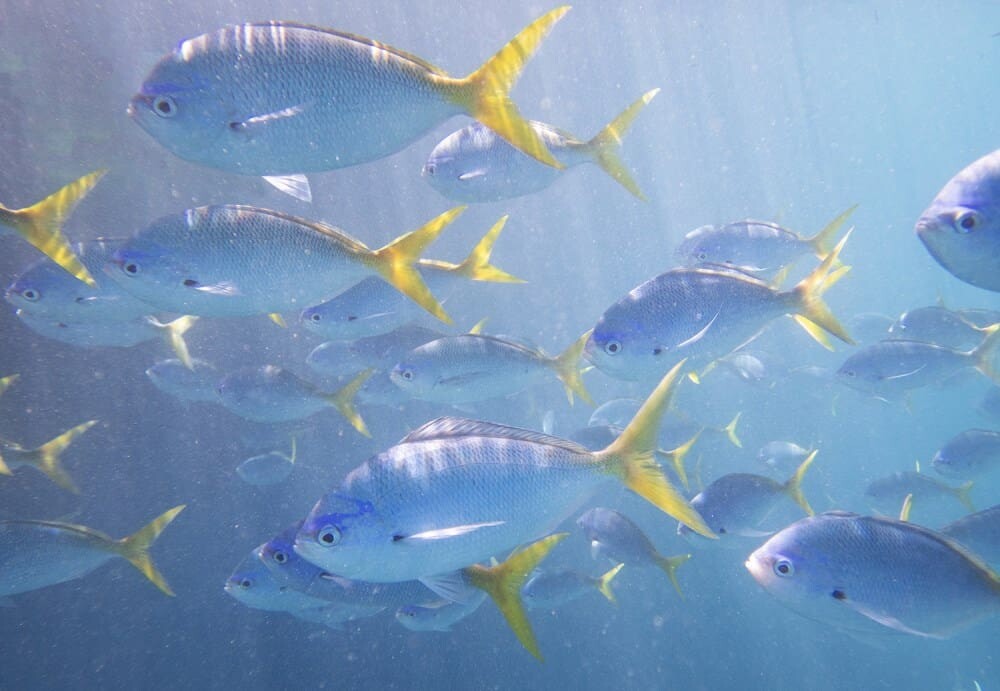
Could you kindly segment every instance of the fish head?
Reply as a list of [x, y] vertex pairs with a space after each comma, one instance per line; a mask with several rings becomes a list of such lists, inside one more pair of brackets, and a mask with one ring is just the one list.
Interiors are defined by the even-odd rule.
[[848, 387], [866, 393], [873, 393], [876, 389], [880, 378], [876, 369], [870, 358], [866, 358], [865, 351], [861, 351], [851, 356], [839, 367], [834, 376], [835, 380]]
[[294, 550], [306, 560], [332, 574], [352, 578], [370, 566], [373, 551], [392, 542], [393, 536], [383, 528], [379, 515], [371, 502], [334, 492], [323, 497], [304, 521], [295, 538]]
[[428, 389], [428, 385], [431, 381], [430, 373], [426, 371], [427, 367], [421, 367], [420, 363], [412, 360], [405, 360], [396, 364], [390, 372], [389, 377], [393, 384], [412, 397], [417, 396]]
[[415, 317], [410, 308], [408, 299], [378, 277], [369, 277], [328, 301], [305, 309], [300, 316], [300, 323], [307, 329], [326, 339], [348, 341], [388, 333]]
[[[33, 264], [14, 280], [5, 291], [5, 300], [16, 308], [21, 309], [41, 317], [50, 315], [49, 304], [65, 302], [66, 298], [74, 302], [75, 296], [67, 294], [67, 290], [75, 291], [82, 297], [95, 291], [69, 275], [71, 282], [80, 284], [80, 288], [60, 285], [60, 278], [57, 274], [61, 273], [68, 276], [66, 272], [47, 259]], [[62, 301], [57, 293], [63, 293]]]
[[824, 565], [828, 562], [810, 543], [809, 537], [816, 518], [806, 518], [791, 525], [772, 537], [747, 558], [745, 565], [752, 576], [764, 589], [783, 603], [796, 609], [817, 598], [821, 592], [832, 591], [834, 587]]
[[687, 233], [675, 250], [675, 260], [686, 266], [691, 267], [706, 263], [723, 263], [723, 249], [720, 245], [721, 240], [716, 233], [716, 226], [704, 225]]
[[187, 312], [177, 302], [183, 302], [187, 297], [196, 295], [197, 282], [192, 276], [192, 271], [184, 260], [183, 254], [176, 252], [170, 247], [140, 234], [123, 243], [109, 258], [103, 267], [103, 272], [126, 292], [156, 307], [171, 311]]
[[670, 357], [669, 348], [663, 346], [645, 332], [642, 322], [628, 319], [616, 314], [614, 307], [603, 315], [585, 344], [583, 357], [606, 374], [614, 378], [627, 381], [637, 381], [663, 374], [674, 362]]
[[236, 568], [225, 582], [224, 587], [226, 593], [244, 605], [257, 609], [277, 611], [283, 609], [281, 602], [285, 590], [269, 571], [258, 555], [259, 547], [243, 560]]
[[494, 132], [478, 122], [447, 136], [433, 149], [421, 171], [422, 178], [440, 194], [455, 201], [473, 202], [490, 201], [502, 197], [503, 182], [508, 176], [502, 165], [505, 157], [495, 155], [502, 142]]

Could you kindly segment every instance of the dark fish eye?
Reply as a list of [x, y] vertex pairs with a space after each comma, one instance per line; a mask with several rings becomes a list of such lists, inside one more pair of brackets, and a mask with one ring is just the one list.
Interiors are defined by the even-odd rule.
[[317, 541], [323, 546], [329, 547], [334, 546], [340, 542], [341, 536], [341, 532], [336, 526], [330, 525], [326, 525], [317, 534]]
[[795, 570], [793, 565], [788, 559], [779, 559], [774, 564], [773, 569], [776, 574], [781, 577], [789, 577], [793, 575]]
[[283, 564], [287, 562], [288, 558], [286, 554], [282, 551], [276, 551], [272, 556], [274, 561], [279, 564]]
[[192, 279], [185, 279], [182, 284], [186, 287], [195, 287], [199, 285], [199, 281]]
[[314, 313], [310, 315], [310, 320], [314, 322], [320, 322], [322, 318], [320, 314], [318, 313]]
[[21, 294], [24, 299], [30, 302], [34, 302], [38, 300], [40, 296], [36, 290], [30, 289], [26, 289]]
[[702, 251], [697, 254], [697, 258], [699, 261], [703, 261], [707, 260], [708, 256], [706, 252]]
[[615, 355], [620, 352], [622, 347], [619, 341], [609, 341], [604, 347], [605, 352], [610, 355]]
[[436, 173], [436, 165], [432, 163], [425, 164], [424, 170], [425, 174], [432, 176]]
[[977, 213], [970, 211], [965, 211], [958, 215], [955, 220], [955, 226], [957, 231], [964, 234], [975, 230], [978, 225]]
[[239, 582], [239, 586], [244, 589], [248, 589], [252, 587], [253, 583], [250, 579], [244, 579]]
[[133, 262], [129, 262], [122, 265], [122, 269], [126, 274], [134, 276], [138, 274], [140, 270], [138, 264]]
[[153, 102], [153, 109], [156, 114], [164, 118], [171, 118], [175, 116], [177, 111], [177, 107], [175, 102], [170, 96], [157, 96]]
[[408, 370], [403, 370], [401, 373], [402, 378], [408, 381], [412, 380], [414, 375], [413, 374], [412, 370], [406, 369]]

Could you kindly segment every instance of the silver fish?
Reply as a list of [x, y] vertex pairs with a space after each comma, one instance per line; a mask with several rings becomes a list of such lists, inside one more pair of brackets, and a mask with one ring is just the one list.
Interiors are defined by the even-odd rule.
[[968, 479], [989, 473], [1000, 469], [1000, 432], [980, 429], [970, 429], [962, 432], [948, 440], [935, 454], [932, 460], [932, 465], [937, 472], [945, 476]]
[[985, 336], [983, 329], [994, 323], [1000, 322], [1000, 312], [990, 310], [954, 311], [939, 305], [917, 308], [903, 313], [889, 328], [889, 339], [927, 342], [958, 350], [970, 350], [981, 344]]
[[296, 439], [292, 437], [290, 456], [278, 451], [273, 451], [248, 458], [241, 463], [236, 469], [237, 475], [245, 482], [252, 485], [262, 486], [280, 483], [286, 479], [293, 470], [296, 459]]
[[144, 372], [157, 389], [182, 401], [197, 402], [218, 402], [218, 395], [216, 389], [220, 376], [216, 368], [207, 362], [193, 358], [190, 368], [178, 359], [170, 359], [157, 362]]
[[469, 616], [477, 610], [485, 600], [487, 596], [485, 592], [481, 593], [465, 602], [455, 602], [447, 600], [439, 600], [421, 605], [411, 604], [405, 605], [397, 609], [394, 616], [397, 622], [411, 631], [422, 632], [428, 631], [449, 632], [455, 624]]
[[330, 376], [344, 376], [368, 368], [379, 370], [390, 370], [404, 355], [413, 349], [444, 336], [441, 332], [411, 324], [405, 325], [386, 334], [366, 337], [351, 341], [328, 341], [314, 348], [307, 357], [306, 364], [319, 374]]
[[927, 475], [912, 471], [901, 471], [872, 481], [866, 489], [865, 495], [874, 499], [883, 505], [895, 507], [901, 504], [907, 495], [912, 495], [915, 500], [938, 500], [945, 496], [959, 501], [968, 511], [975, 511], [969, 495], [972, 485], [971, 481], [959, 487], [951, 487]]
[[522, 588], [522, 596], [528, 609], [553, 609], [577, 600], [591, 592], [600, 592], [605, 599], [615, 605], [617, 599], [610, 587], [612, 581], [625, 565], [619, 564], [599, 577], [594, 577], [569, 569], [539, 570], [532, 575]]
[[981, 511], [971, 514], [952, 522], [941, 528], [940, 532], [966, 547], [984, 560], [995, 569], [1000, 568], [1000, 504]]
[[811, 449], [806, 449], [793, 442], [787, 441], [770, 441], [758, 451], [757, 460], [774, 470], [779, 470], [783, 472], [791, 472], [811, 453]]

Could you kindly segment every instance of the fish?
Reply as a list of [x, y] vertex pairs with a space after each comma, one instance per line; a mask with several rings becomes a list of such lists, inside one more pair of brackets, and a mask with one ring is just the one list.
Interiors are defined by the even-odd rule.
[[848, 329], [858, 343], [865, 344], [881, 341], [889, 338], [889, 330], [895, 321], [893, 318], [876, 312], [864, 312], [853, 315], [848, 321]]
[[190, 369], [180, 359], [170, 359], [159, 361], [145, 370], [145, 374], [157, 389], [182, 401], [189, 402], [218, 402], [217, 384], [221, 377], [217, 369], [209, 363], [192, 357]]
[[53, 321], [76, 322], [107, 321], [120, 322], [138, 319], [155, 312], [155, 307], [132, 296], [103, 274], [103, 266], [124, 240], [101, 239], [75, 244], [76, 254], [92, 278], [90, 285], [81, 281], [47, 258], [35, 262], [18, 275], [5, 291], [5, 298], [8, 303], [39, 318]]
[[375, 40], [329, 29], [278, 21], [230, 25], [183, 41], [156, 64], [128, 104], [127, 114], [162, 146], [182, 159], [229, 172], [277, 178], [275, 187], [294, 190], [301, 199], [311, 197], [301, 181], [305, 173], [335, 170], [383, 158], [399, 151], [451, 117], [464, 113], [489, 126], [522, 151], [548, 165], [560, 166], [508, 96], [522, 70], [553, 26], [570, 8], [561, 6], [536, 19], [474, 73], [458, 79], [422, 59]]
[[365, 337], [350, 341], [327, 341], [314, 348], [306, 358], [306, 364], [317, 373], [329, 376], [343, 376], [356, 372], [360, 369], [370, 368], [378, 370], [389, 370], [409, 351], [424, 344], [443, 337], [442, 332], [415, 325], [410, 323], [386, 334]]
[[0, 378], [0, 396], [11, 386], [16, 382], [20, 375], [16, 374], [13, 374]]
[[1000, 420], [1000, 386], [993, 385], [989, 388], [980, 401], [977, 407], [981, 413], [991, 419]]
[[727, 354], [753, 339], [770, 320], [787, 313], [798, 315], [798, 322], [815, 338], [826, 344], [824, 329], [846, 343], [854, 342], [822, 301], [822, 294], [843, 275], [845, 266], [830, 274], [850, 233], [848, 232], [817, 269], [790, 291], [780, 292], [763, 282], [734, 271], [698, 268], [670, 270], [640, 285], [605, 311], [595, 326], [583, 355], [599, 369], [613, 378], [634, 381], [661, 375], [671, 361], [679, 357], [689, 358], [693, 366], [700, 366]]
[[333, 406], [357, 431], [365, 436], [370, 436], [366, 424], [354, 406], [353, 400], [358, 390], [367, 378], [371, 376], [373, 370], [364, 370], [336, 392], [326, 393], [284, 369], [273, 364], [259, 367], [240, 368], [225, 376], [217, 386], [218, 401], [229, 411], [247, 420], [264, 423], [278, 423], [304, 419]]
[[884, 341], [866, 346], [849, 356], [835, 374], [836, 380], [849, 387], [884, 400], [904, 398], [909, 391], [932, 385], [941, 385], [965, 369], [972, 368], [995, 383], [1000, 383], [1000, 373], [994, 369], [993, 360], [1000, 347], [1000, 323], [984, 329], [987, 335], [980, 345], [968, 351], [962, 351], [925, 342], [896, 340]]
[[34, 449], [27, 449], [16, 443], [0, 439], [0, 475], [13, 475], [13, 470], [23, 467], [31, 467], [42, 473], [61, 488], [75, 494], [79, 494], [79, 489], [61, 463], [61, 456], [74, 440], [97, 424], [98, 420], [90, 420], [66, 431], [49, 441]]
[[936, 452], [932, 460], [932, 467], [940, 474], [946, 476], [967, 479], [981, 476], [1000, 469], [1000, 432], [981, 429], [968, 429], [952, 437]]
[[126, 291], [161, 310], [200, 316], [232, 317], [291, 312], [323, 302], [371, 275], [381, 276], [437, 318], [448, 323], [449, 318], [413, 266], [420, 253], [464, 210], [461, 206], [440, 215], [413, 231], [374, 251], [337, 228], [275, 211], [240, 205], [204, 206], [160, 218], [135, 234], [115, 251], [103, 270]]
[[390, 378], [413, 399], [452, 404], [468, 403], [503, 397], [519, 392], [552, 373], [562, 382], [571, 403], [575, 394], [589, 404], [592, 400], [583, 383], [580, 370], [580, 356], [589, 337], [589, 331], [559, 355], [552, 358], [540, 350], [509, 339], [481, 334], [447, 336], [424, 344], [410, 351], [391, 369]]
[[53, 321], [37, 317], [23, 310], [17, 310], [16, 315], [23, 324], [43, 337], [84, 349], [107, 347], [128, 348], [160, 338], [167, 343], [181, 362], [190, 365], [191, 358], [184, 336], [197, 321], [197, 316], [182, 316], [165, 324], [152, 315], [119, 322], [73, 322]]
[[760, 448], [757, 457], [758, 461], [766, 465], [773, 470], [779, 470], [783, 472], [790, 472], [800, 464], [808, 457], [812, 450], [804, 448], [793, 442], [787, 441], [771, 441]]
[[[774, 509], [781, 498], [787, 497], [794, 501], [807, 515], [813, 515], [813, 510], [802, 492], [801, 485], [806, 472], [811, 466], [818, 452], [814, 450], [802, 462], [791, 477], [784, 484], [763, 476], [744, 473], [728, 474], [718, 478], [692, 499], [690, 503], [704, 518], [713, 531], [720, 536], [729, 535], [744, 537], [760, 537], [771, 534], [758, 528]], [[691, 531], [681, 523], [678, 527], [678, 534], [689, 538]]]
[[0, 521], [0, 598], [34, 590], [84, 577], [111, 559], [119, 557], [128, 561], [162, 592], [170, 596], [175, 595], [150, 558], [149, 549], [161, 533], [186, 506], [181, 504], [165, 512], [134, 534], [117, 540], [88, 527], [51, 521], [19, 520]]
[[967, 548], [985, 561], [994, 569], [1000, 568], [1000, 504], [981, 511], [965, 516], [942, 527], [939, 532]]
[[[324, 303], [309, 307], [300, 313], [300, 323], [307, 329], [326, 339], [348, 341], [390, 333], [418, 319], [424, 312], [420, 307], [379, 277], [369, 277]], [[507, 283], [523, 283], [524, 281], [490, 263], [491, 255], [496, 241], [508, 218], [504, 215], [485, 235], [462, 262], [455, 264], [439, 260], [421, 259], [416, 262], [417, 270], [433, 294], [442, 296], [443, 302], [466, 280]]]
[[814, 236], [806, 238], [775, 223], [750, 220], [741, 221], [719, 226], [708, 225], [702, 226], [686, 234], [675, 251], [675, 259], [684, 266], [693, 267], [707, 264], [729, 266], [752, 272], [776, 272], [806, 254], [814, 254], [822, 260], [832, 251], [836, 236], [857, 205], [840, 214]]
[[75, 254], [72, 247], [62, 232], [62, 225], [76, 206], [96, 185], [107, 171], [102, 169], [87, 174], [68, 184], [44, 199], [30, 206], [18, 209], [12, 209], [0, 204], [0, 237], [7, 235], [16, 235], [20, 236], [71, 275], [89, 286], [95, 286], [96, 282], [86, 267]]
[[1000, 292], [1000, 148], [977, 160], [955, 175], [941, 190], [916, 222], [915, 232], [934, 260], [955, 277], [968, 284], [995, 292]]
[[607, 600], [613, 604], [617, 604], [615, 595], [610, 586], [611, 582], [625, 565], [620, 563], [599, 577], [594, 577], [569, 569], [540, 570], [532, 574], [522, 589], [522, 596], [528, 609], [554, 609], [574, 601], [594, 591], [599, 592]]
[[566, 132], [546, 123], [535, 121], [527, 122], [561, 166], [555, 167], [541, 162], [513, 146], [503, 137], [481, 122], [477, 122], [450, 134], [435, 146], [421, 172], [423, 178], [445, 198], [466, 203], [479, 203], [505, 200], [536, 193], [549, 187], [568, 169], [584, 163], [595, 163], [639, 200], [646, 199], [619, 156], [622, 139], [638, 114], [658, 93], [660, 89], [653, 89], [642, 95], [588, 141], [583, 141]]
[[1000, 322], [1000, 311], [986, 310], [967, 311], [963, 310], [955, 311], [939, 305], [916, 308], [903, 313], [889, 328], [887, 340], [898, 340], [921, 341], [963, 351], [970, 350], [981, 344], [984, 338], [983, 329], [994, 323]]
[[343, 482], [316, 503], [296, 537], [295, 548], [303, 557], [331, 573], [354, 579], [380, 582], [420, 580], [434, 589], [436, 575], [448, 574], [542, 536], [572, 514], [606, 482], [614, 477], [651, 503], [709, 537], [711, 533], [698, 515], [670, 483], [653, 460], [658, 420], [671, 401], [680, 370], [679, 364], [663, 379], [620, 437], [603, 451], [591, 452], [573, 442], [531, 431], [481, 421], [449, 417], [439, 418], [408, 434], [400, 443], [373, 457], [349, 473]]
[[865, 495], [883, 504], [895, 505], [902, 501], [907, 494], [912, 494], [914, 499], [923, 500], [936, 500], [946, 496], [959, 501], [968, 511], [976, 511], [969, 494], [973, 485], [971, 481], [959, 487], [951, 487], [927, 475], [912, 471], [899, 471], [870, 482], [865, 491]]
[[676, 570], [684, 563], [691, 558], [690, 554], [671, 556], [664, 556], [659, 553], [649, 538], [638, 526], [622, 513], [608, 508], [596, 507], [587, 511], [577, 519], [576, 523], [583, 531], [591, 546], [591, 554], [593, 558], [605, 558], [634, 567], [657, 567], [666, 574], [678, 594], [683, 597]]
[[946, 638], [980, 620], [1000, 613], [1000, 578], [980, 560], [946, 536], [908, 522], [835, 511], [800, 520], [781, 531], [750, 555], [745, 565], [754, 579], [771, 595], [801, 615], [847, 631], [900, 633], [932, 638]]
[[473, 614], [485, 600], [487, 596], [485, 592], [481, 592], [477, 597], [473, 597], [467, 602], [455, 602], [443, 599], [423, 604], [409, 604], [398, 608], [394, 616], [397, 622], [409, 630], [417, 632], [435, 631], [440, 632], [450, 632], [455, 624]]
[[291, 454], [287, 455], [277, 450], [247, 458], [236, 469], [237, 475], [245, 482], [252, 485], [261, 486], [276, 484], [285, 480], [291, 474], [296, 458], [296, 440], [292, 436], [291, 445]]

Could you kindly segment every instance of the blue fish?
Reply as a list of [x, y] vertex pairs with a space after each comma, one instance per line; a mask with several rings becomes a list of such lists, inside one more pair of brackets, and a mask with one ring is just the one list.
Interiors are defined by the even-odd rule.
[[195, 402], [218, 402], [217, 386], [220, 376], [216, 368], [207, 362], [192, 357], [190, 368], [178, 359], [169, 359], [158, 362], [146, 369], [146, 375], [157, 389], [182, 401]]

